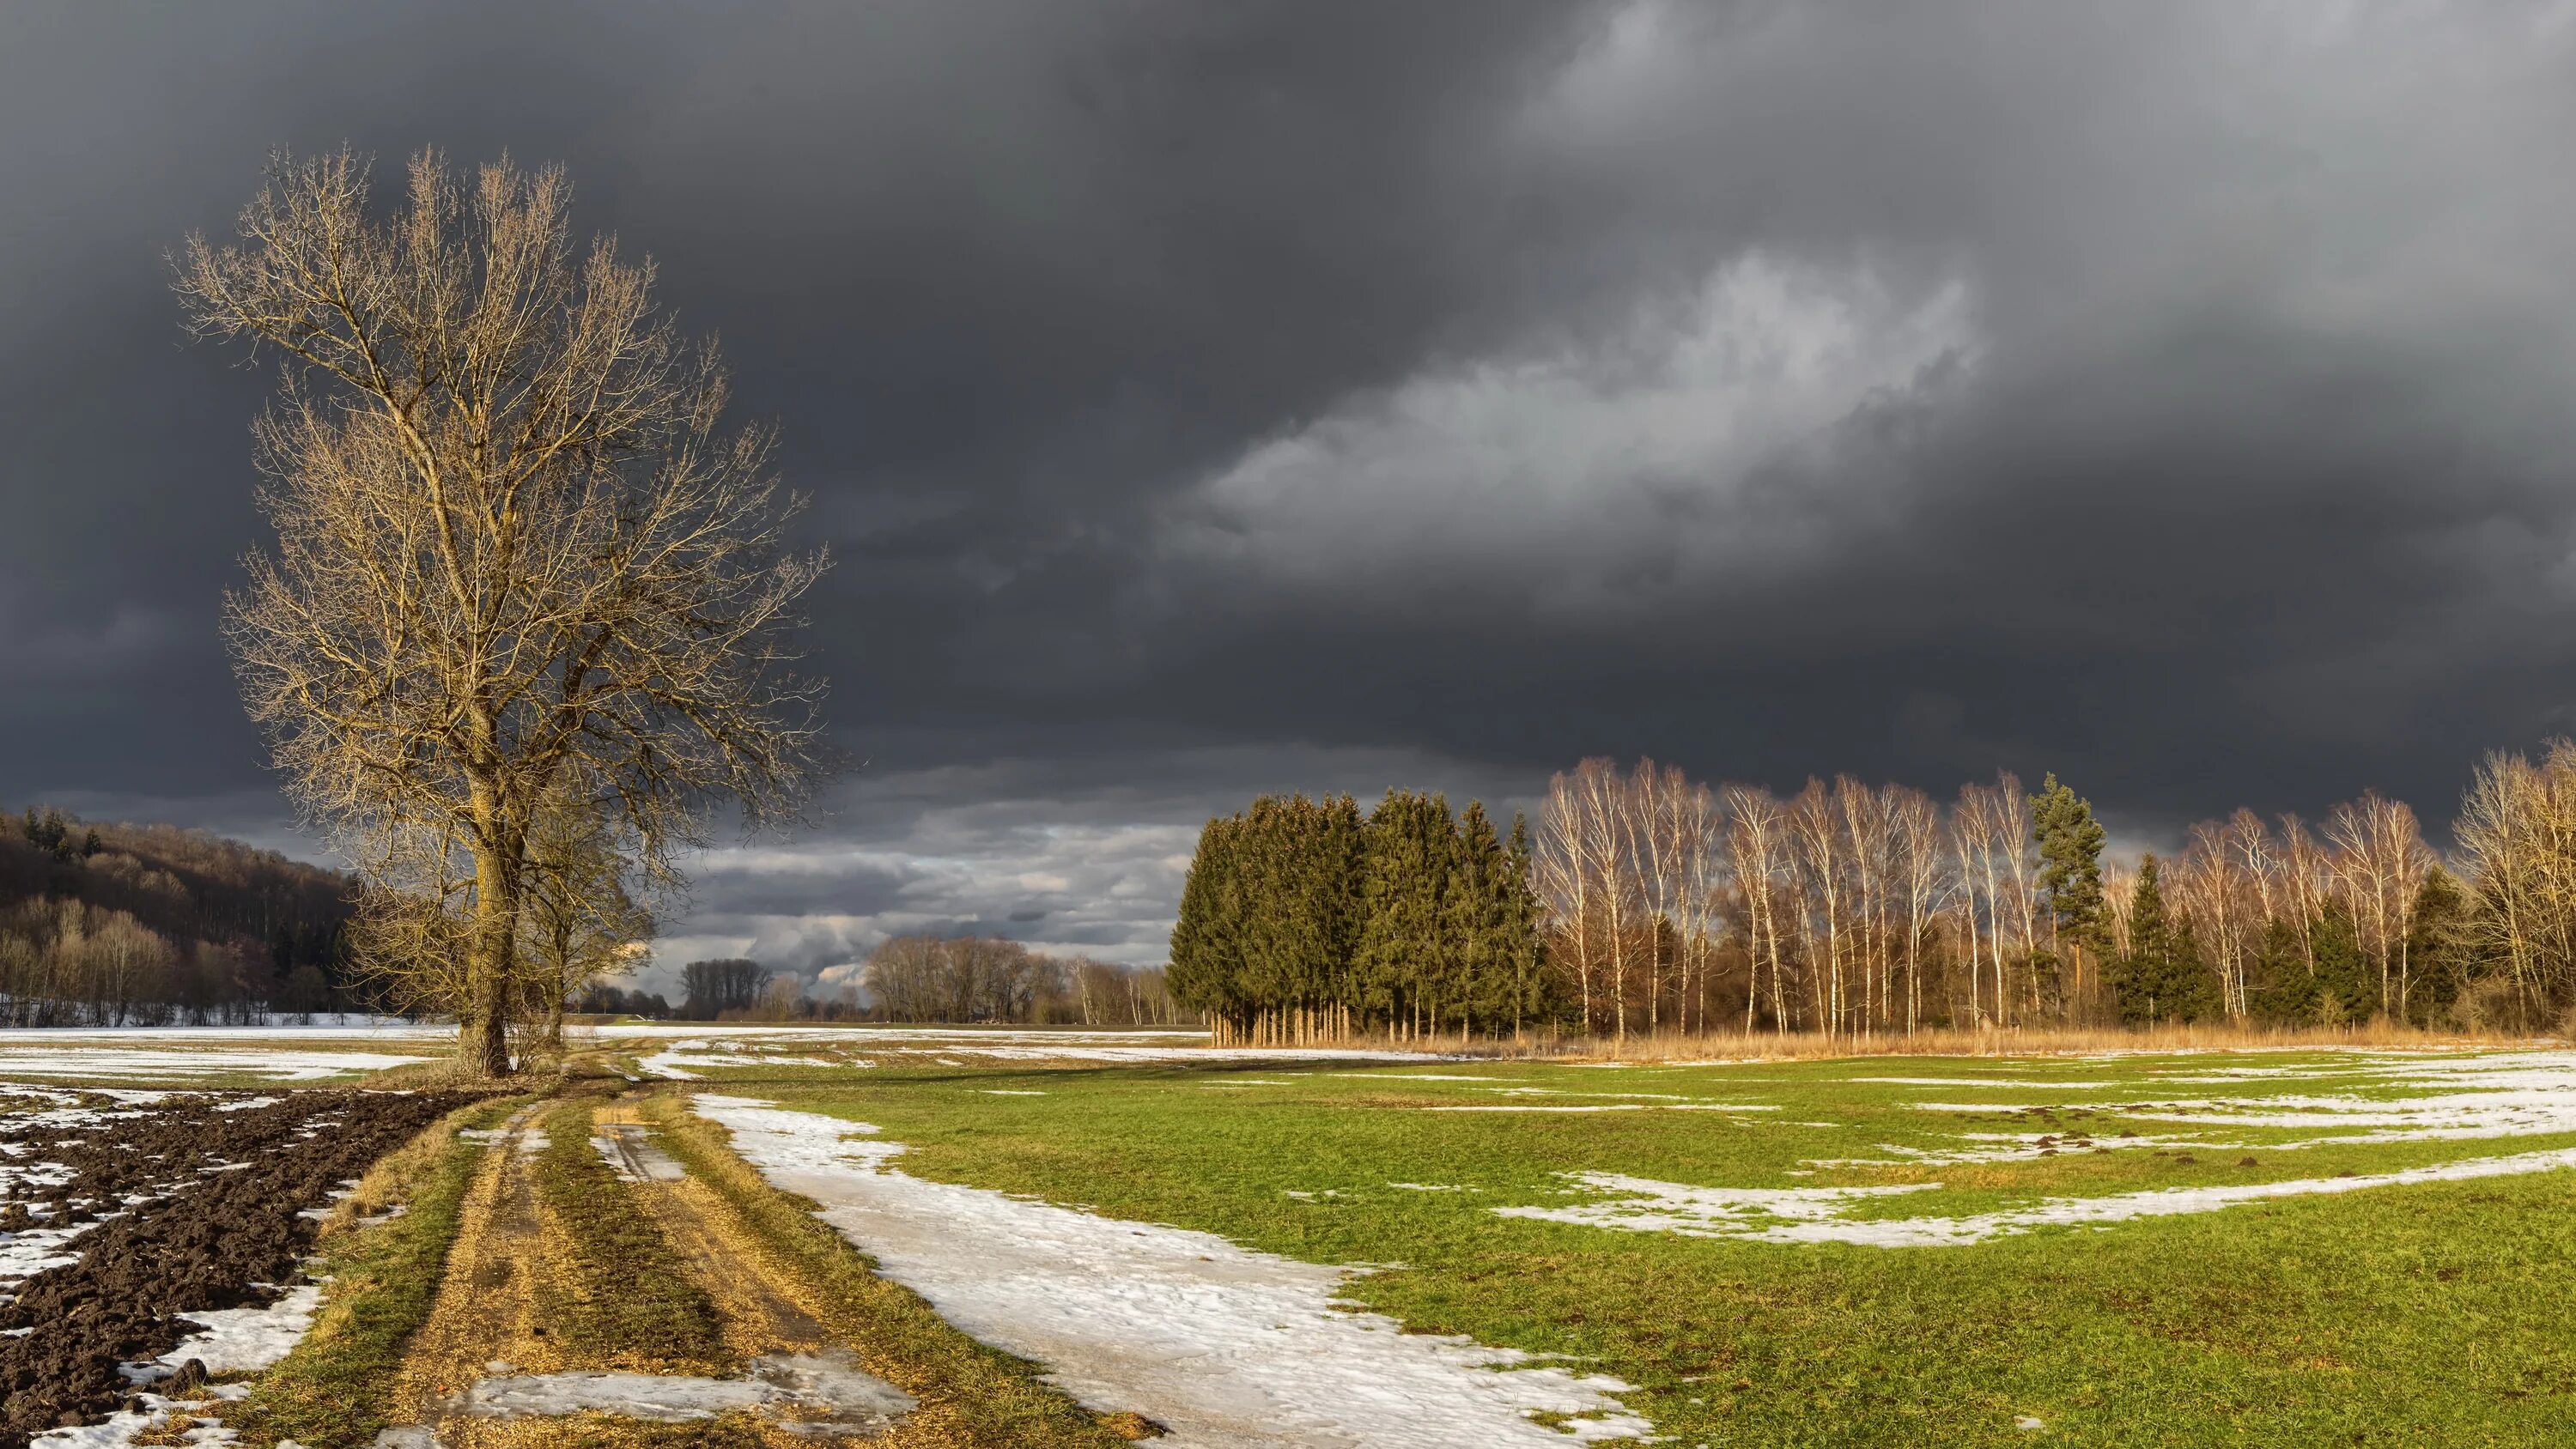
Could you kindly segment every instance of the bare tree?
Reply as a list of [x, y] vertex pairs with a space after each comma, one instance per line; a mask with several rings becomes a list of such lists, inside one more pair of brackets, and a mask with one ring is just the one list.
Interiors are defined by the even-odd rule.
[[1805, 788], [1789, 802], [1787, 813], [1792, 862], [1802, 902], [1792, 918], [1801, 929], [1819, 1027], [1830, 1035], [1844, 1031], [1847, 957], [1851, 944], [1851, 891], [1846, 868], [1844, 834], [1833, 798], [1822, 780], [1811, 778]]
[[[2008, 771], [1998, 771], [1992, 802], [1999, 895], [1995, 924], [1997, 944], [2010, 943], [2014, 961], [2020, 963], [2028, 977], [2029, 1006], [2035, 1016], [2041, 1007], [2038, 974], [2031, 968], [2037, 954], [2036, 919], [2038, 908], [2033, 852], [2034, 838], [2031, 799], [2018, 777]], [[1998, 991], [2004, 986], [2001, 960], [1997, 964]]]
[[2241, 1020], [2249, 1014], [2249, 963], [2259, 941], [2261, 923], [2253, 911], [2255, 896], [2230, 843], [2227, 825], [2205, 821], [2193, 825], [2188, 848], [2170, 867], [2171, 892], [2220, 981], [2223, 1010], [2232, 1018]]
[[654, 930], [652, 914], [628, 887], [626, 863], [620, 858], [606, 820], [587, 802], [557, 800], [539, 808], [528, 836], [521, 941], [516, 957], [517, 973], [525, 998], [521, 1016], [538, 1024], [544, 1046], [560, 1052], [565, 1004], [576, 992], [631, 965]]
[[1725, 891], [1726, 858], [1722, 843], [1726, 824], [1716, 796], [1706, 784], [1684, 782], [1671, 799], [1673, 828], [1678, 841], [1679, 925], [1682, 943], [1683, 1029], [1705, 1031], [1709, 978], [1722, 928], [1721, 908]]
[[[347, 151], [307, 161], [281, 157], [239, 222], [239, 246], [189, 240], [175, 284], [196, 334], [274, 350], [286, 360], [279, 398], [255, 433], [277, 551], [249, 559], [249, 584], [228, 599], [228, 628], [247, 702], [308, 817], [414, 864], [441, 850], [466, 864], [460, 1052], [478, 1070], [504, 1074], [531, 830], [540, 802], [559, 796], [595, 800], [638, 869], [663, 879], [722, 804], [756, 825], [794, 812], [817, 769], [819, 681], [797, 675], [785, 640], [822, 559], [787, 553], [781, 531], [794, 506], [772, 475], [770, 430], [724, 428], [729, 387], [712, 346], [691, 346], [651, 298], [652, 267], [624, 260], [609, 240], [575, 247], [565, 174], [498, 163], [463, 181], [433, 152], [410, 164], [408, 200], [390, 218], [371, 215], [368, 164]], [[443, 864], [384, 882], [399, 891], [427, 875], [439, 892], [465, 871]]]
[[[1980, 982], [1985, 952], [1981, 951], [1981, 940], [1991, 941], [1993, 932], [1981, 929], [1982, 922], [1993, 920], [1996, 880], [1992, 857], [1992, 805], [1987, 787], [1971, 784], [1962, 786], [1950, 816], [1952, 845], [1957, 875], [1961, 882], [1960, 913], [1967, 971], [1968, 1009], [1971, 1018], [1984, 1019]], [[1997, 998], [2000, 1015], [2001, 981], [1998, 963]], [[1993, 947], [1999, 964], [2000, 945]]]
[[2277, 875], [2284, 913], [2298, 941], [2307, 971], [2312, 978], [2317, 968], [2315, 929], [2330, 896], [2329, 873], [2324, 852], [2319, 848], [2303, 821], [2293, 813], [2281, 816], [2281, 845]]
[[1583, 1024], [1588, 1031], [1595, 1020], [1594, 995], [1601, 955], [1599, 915], [1592, 860], [1584, 839], [1585, 813], [1575, 777], [1560, 772], [1552, 777], [1541, 811], [1533, 868], [1536, 890], [1545, 903], [1554, 944], [1550, 954], [1574, 978]]
[[1767, 966], [1774, 1026], [1785, 1030], [1787, 1023], [1781, 929], [1777, 912], [1780, 878], [1787, 861], [1787, 825], [1782, 805], [1767, 789], [1731, 784], [1723, 790], [1729, 864], [1743, 906], [1748, 964], [1746, 1030], [1752, 1029], [1762, 984], [1759, 979]]
[[1929, 797], [1912, 788], [1892, 786], [1887, 791], [1886, 813], [1899, 848], [1899, 877], [1902, 891], [1904, 928], [1902, 941], [1906, 978], [1906, 1029], [1910, 1035], [1919, 1025], [1928, 944], [1953, 881], [1942, 852], [1939, 810]]
[[1641, 758], [1633, 770], [1621, 813], [1630, 838], [1630, 856], [1638, 865], [1646, 936], [1646, 1030], [1650, 1036], [1660, 1030], [1660, 1007], [1670, 974], [1665, 959], [1666, 937], [1679, 935], [1679, 919], [1686, 883], [1683, 799], [1690, 787], [1678, 766], [1657, 767], [1651, 759]]
[[2357, 801], [2338, 806], [2329, 817], [2326, 831], [2335, 848], [2334, 878], [2353, 921], [2363, 951], [2379, 968], [2382, 1011], [2404, 1017], [2412, 990], [2409, 945], [2417, 896], [2435, 861], [2410, 807], [2369, 791]]

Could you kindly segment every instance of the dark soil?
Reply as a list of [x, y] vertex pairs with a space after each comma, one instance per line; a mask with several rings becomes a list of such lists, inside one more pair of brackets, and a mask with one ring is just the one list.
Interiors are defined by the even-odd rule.
[[34, 1431], [92, 1421], [119, 1407], [132, 1390], [118, 1364], [156, 1359], [198, 1328], [182, 1312], [265, 1305], [296, 1272], [320, 1224], [297, 1213], [327, 1204], [334, 1189], [474, 1095], [450, 1092], [386, 1093], [328, 1089], [259, 1093], [284, 1099], [271, 1105], [222, 1112], [217, 1106], [255, 1093], [194, 1093], [138, 1110], [145, 1115], [78, 1127], [29, 1129], [0, 1115], [0, 1140], [33, 1148], [12, 1160], [63, 1163], [76, 1175], [59, 1188], [18, 1184], [17, 1195], [0, 1204], [0, 1232], [24, 1225], [100, 1221], [65, 1249], [83, 1253], [80, 1262], [31, 1275], [0, 1306], [0, 1330], [34, 1329], [0, 1341], [0, 1449], [23, 1449]]

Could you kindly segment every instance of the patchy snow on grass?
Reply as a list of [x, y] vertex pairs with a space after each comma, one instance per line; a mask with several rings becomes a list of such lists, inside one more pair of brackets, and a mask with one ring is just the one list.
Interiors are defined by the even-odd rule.
[[1857, 1083], [1921, 1086], [1999, 1088], [2017, 1090], [2086, 1090], [2107, 1089], [2130, 1084], [2102, 1081], [2017, 1081], [2005, 1078], [1917, 1077], [1872, 1076], [1851, 1078]]
[[2140, 1218], [2209, 1212], [2248, 1202], [2424, 1183], [2537, 1173], [2576, 1166], [2576, 1148], [2460, 1161], [2387, 1173], [2206, 1187], [2159, 1189], [2093, 1198], [2055, 1198], [2024, 1208], [1958, 1217], [1858, 1220], [1847, 1215], [1854, 1205], [1887, 1195], [1936, 1189], [1941, 1184], [1765, 1189], [1698, 1187], [1604, 1173], [1571, 1174], [1573, 1180], [1611, 1200], [1562, 1207], [1510, 1206], [1492, 1209], [1501, 1216], [1632, 1230], [1788, 1244], [1835, 1242], [1891, 1248], [1965, 1245], [2051, 1226], [2101, 1226]]
[[[1452, 1449], [1517, 1449], [1649, 1434], [1653, 1427], [1612, 1397], [1628, 1384], [1529, 1362], [1526, 1355], [1453, 1337], [1403, 1333], [1392, 1318], [1336, 1307], [1336, 1293], [1358, 1269], [1312, 1264], [1249, 1250], [1215, 1234], [1116, 1220], [988, 1190], [919, 1180], [889, 1166], [903, 1146], [875, 1138], [871, 1126], [702, 1092], [695, 1110], [732, 1131], [735, 1149], [777, 1186], [823, 1203], [822, 1217], [966, 1333], [1046, 1366], [1050, 1379], [1096, 1410], [1136, 1412], [1167, 1427], [1167, 1449]], [[1540, 1412], [1575, 1415], [1562, 1433], [1533, 1420]]]
[[211, 1051], [202, 1047], [138, 1048], [74, 1045], [30, 1048], [12, 1042], [0, 1043], [0, 1077], [25, 1076], [52, 1078], [195, 1078], [235, 1074], [257, 1076], [276, 1083], [321, 1081], [430, 1060], [426, 1057], [370, 1051], [255, 1050], [249, 1049]]

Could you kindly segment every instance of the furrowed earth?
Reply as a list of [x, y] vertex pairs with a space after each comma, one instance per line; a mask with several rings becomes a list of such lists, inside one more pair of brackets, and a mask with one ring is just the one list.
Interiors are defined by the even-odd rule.
[[304, 1210], [325, 1205], [375, 1160], [463, 1101], [457, 1094], [307, 1090], [272, 1098], [241, 1093], [78, 1092], [15, 1089], [1, 1100], [0, 1153], [6, 1153], [9, 1195], [0, 1208], [12, 1268], [0, 1277], [0, 1390], [0, 1449], [16, 1449], [38, 1430], [83, 1423], [118, 1406], [136, 1387], [121, 1365], [152, 1363], [207, 1326], [200, 1313], [272, 1304], [312, 1243], [318, 1224]]
[[[253, 1046], [137, 1090], [60, 1074], [80, 1049], [133, 1073], [146, 1042], [56, 1043], [42, 1079], [0, 1086], [0, 1255], [28, 1267], [0, 1340], [10, 1430], [88, 1446], [164, 1439], [214, 1421], [256, 1445], [786, 1444], [1340, 1446], [1614, 1444], [2559, 1444], [2576, 1415], [2576, 1054], [2561, 1050], [2302, 1050], [1613, 1064], [1207, 1047], [1195, 1034], [865, 1028], [613, 1027], [580, 1041], [570, 1069], [462, 1114], [456, 1093], [294, 1086], [202, 1091], [257, 1078]], [[169, 1379], [211, 1310], [258, 1310], [298, 1281], [313, 1306], [247, 1367]], [[434, 1046], [295, 1042], [306, 1056], [421, 1055]], [[363, 1174], [369, 1184], [328, 1216], [306, 1215]]]

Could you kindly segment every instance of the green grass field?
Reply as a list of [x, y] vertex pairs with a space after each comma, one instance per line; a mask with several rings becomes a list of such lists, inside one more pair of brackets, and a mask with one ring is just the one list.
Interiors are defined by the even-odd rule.
[[[2565, 1167], [2291, 1195], [2093, 1225], [1965, 1224], [1958, 1219], [2169, 1190], [2325, 1183], [2576, 1148], [2576, 1054], [2412, 1056], [2316, 1052], [2074, 1058], [1926, 1058], [1622, 1067], [1512, 1062], [1393, 1066], [1042, 1068], [890, 1063], [864, 1071], [763, 1063], [749, 1050], [696, 1085], [875, 1124], [911, 1174], [1224, 1235], [1249, 1247], [1316, 1262], [1394, 1265], [1353, 1280], [1347, 1297], [1417, 1329], [1562, 1356], [1639, 1386], [1626, 1400], [1679, 1444], [2566, 1444], [2576, 1408], [2576, 1175]], [[1509, 1215], [1497, 1209], [1588, 1210], [1614, 1224], [1642, 1206], [1710, 1237]], [[1877, 1246], [1866, 1238], [1898, 1221], [1979, 1239], [1945, 1246]], [[1786, 1191], [1790, 1198], [1693, 1200], [1654, 1185]], [[1917, 1191], [1836, 1199], [1818, 1189], [1901, 1186]], [[1784, 1231], [1822, 1233], [1826, 1241], [1756, 1241]], [[1585, 1185], [1581, 1172], [1646, 1181]], [[811, 1039], [778, 1049], [817, 1061]]]

